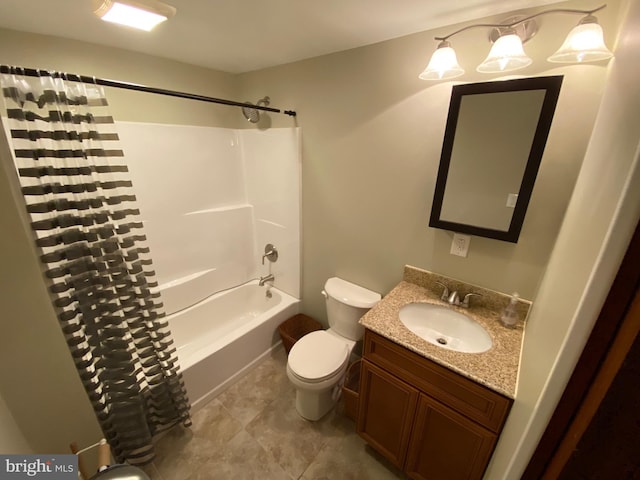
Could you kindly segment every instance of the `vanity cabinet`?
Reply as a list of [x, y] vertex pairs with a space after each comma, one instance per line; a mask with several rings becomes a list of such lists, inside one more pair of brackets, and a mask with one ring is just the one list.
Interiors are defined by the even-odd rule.
[[370, 445], [413, 479], [432, 480], [436, 479], [459, 480], [481, 479], [512, 404], [512, 400], [407, 349], [367, 329], [365, 333], [357, 431]]
[[419, 395], [418, 390], [381, 369], [366, 360], [362, 361], [360, 400], [359, 413], [364, 405], [366, 410], [365, 415], [358, 414], [358, 432], [369, 444], [386, 457], [395, 465], [402, 468], [404, 463], [408, 446]]

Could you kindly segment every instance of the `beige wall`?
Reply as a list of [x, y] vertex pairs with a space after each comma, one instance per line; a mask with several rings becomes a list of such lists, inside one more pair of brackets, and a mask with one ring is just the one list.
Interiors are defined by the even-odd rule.
[[518, 479], [526, 466], [565, 387], [598, 315], [640, 216], [640, 92], [637, 87], [640, 70], [640, 3], [628, 1], [629, 12], [620, 34], [615, 59], [611, 64], [603, 99], [582, 168], [557, 241], [531, 312], [522, 354], [517, 397], [486, 478]]
[[[558, 107], [520, 241], [514, 244], [473, 237], [468, 259], [448, 255], [452, 234], [427, 227], [452, 82], [428, 83], [416, 79], [435, 47], [432, 37], [455, 29], [426, 32], [366, 47], [235, 77], [118, 50], [0, 30], [0, 63], [58, 69], [233, 99], [257, 99], [269, 94], [275, 107], [298, 110], [298, 119], [269, 114], [259, 126], [302, 126], [303, 150], [303, 311], [322, 320], [326, 319], [320, 291], [325, 280], [335, 274], [386, 294], [399, 280], [407, 263], [505, 292], [517, 290], [525, 297], [541, 302], [540, 313], [554, 306], [536, 294], [560, 228], [586, 149], [606, 78], [607, 66], [591, 65], [551, 68], [544, 61], [567, 31], [567, 17], [546, 17], [541, 32], [526, 46], [535, 63], [522, 76], [565, 74]], [[40, 372], [65, 377], [63, 389], [54, 390], [51, 383], [43, 392], [51, 395], [56, 391], [73, 407], [84, 412], [89, 405], [77, 388], [53, 327], [55, 323], [38, 280], [38, 265], [21, 230], [16, 211], [2, 209], [2, 271], [16, 272], [0, 294], [2, 309], [12, 313], [1, 321], [10, 323], [15, 342], [28, 352], [34, 350], [23, 339], [36, 319], [48, 333], [28, 369], [33, 375], [20, 375], [21, 366], [0, 376], [0, 391], [20, 428], [31, 443], [37, 422], [56, 412], [58, 427], [74, 419], [67, 405], [48, 404], [28, 379]], [[114, 115], [121, 120], [170, 122], [225, 126], [247, 126], [236, 109], [114, 91], [109, 95]], [[515, 408], [520, 408], [495, 456], [491, 478], [500, 478], [526, 462], [527, 448], [515, 450], [523, 435], [552, 366], [548, 357], [527, 387], [522, 385]], [[571, 303], [550, 321], [537, 320], [532, 342], [525, 343], [527, 377], [535, 374], [537, 354], [547, 336], [568, 331], [573, 317]], [[469, 73], [462, 78], [465, 82], [495, 79], [472, 72], [488, 49], [479, 30], [460, 34], [454, 44]], [[613, 1], [599, 17], [612, 44], [618, 16], [618, 2]], [[562, 274], [557, 263], [554, 281], [569, 284], [575, 264], [565, 265]], [[4, 179], [0, 179], [0, 201], [11, 206]], [[599, 245], [604, 220], [600, 216], [592, 245]], [[62, 427], [70, 435], [92, 433], [77, 426]], [[7, 388], [27, 388], [23, 395], [7, 395]], [[563, 346], [555, 342], [552, 354], [560, 354]], [[577, 282], [573, 294], [579, 296], [583, 283]], [[577, 2], [566, 2], [563, 6], [583, 7]], [[66, 449], [67, 437], [56, 444]], [[51, 446], [31, 444], [35, 450]], [[512, 453], [518, 465], [509, 464]]]
[[[233, 75], [195, 66], [118, 49], [53, 37], [0, 29], [0, 64], [53, 70], [145, 85], [165, 89], [234, 100], [238, 100], [239, 93]], [[243, 119], [237, 108], [113, 88], [106, 88], [112, 113], [117, 120], [230, 127], [238, 126]]]
[[[324, 281], [335, 274], [385, 294], [401, 279], [403, 264], [410, 264], [504, 292], [518, 291], [525, 298], [533, 299], [555, 240], [587, 145], [606, 74], [606, 65], [553, 66], [546, 62], [573, 24], [563, 15], [544, 18], [544, 27], [526, 46], [535, 63], [520, 75], [566, 75], [541, 167], [518, 244], [472, 237], [468, 259], [449, 255], [453, 233], [428, 227], [428, 223], [452, 83], [428, 83], [417, 78], [436, 46], [432, 36], [453, 31], [456, 27], [415, 35], [240, 76], [243, 90], [249, 98], [269, 94], [276, 104], [296, 109], [303, 139], [303, 310], [324, 321], [325, 317], [323, 299], [320, 294]], [[489, 81], [497, 78], [473, 72], [487, 52], [486, 32], [470, 30], [455, 38], [454, 46], [467, 71], [462, 81]], [[610, 5], [600, 18], [608, 33], [615, 33], [616, 4]], [[274, 125], [289, 125], [290, 119], [274, 116]]]
[[32, 450], [22, 432], [17, 424], [2, 395], [0, 393], [0, 451], [3, 454], [20, 454], [31, 453]]

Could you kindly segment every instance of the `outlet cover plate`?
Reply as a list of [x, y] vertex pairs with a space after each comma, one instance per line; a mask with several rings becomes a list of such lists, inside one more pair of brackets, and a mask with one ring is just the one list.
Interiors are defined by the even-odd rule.
[[454, 233], [451, 247], [450, 252], [451, 254], [467, 258], [468, 250], [469, 246], [471, 237], [468, 235]]

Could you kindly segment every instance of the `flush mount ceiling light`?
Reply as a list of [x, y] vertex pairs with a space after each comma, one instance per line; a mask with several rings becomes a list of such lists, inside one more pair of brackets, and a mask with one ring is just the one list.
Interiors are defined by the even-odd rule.
[[128, 26], [142, 30], [149, 31], [162, 22], [175, 15], [176, 9], [172, 6], [156, 0], [94, 0], [94, 12], [101, 20]]
[[486, 59], [477, 67], [477, 71], [483, 73], [499, 73], [517, 70], [529, 65], [533, 62], [524, 51], [523, 44], [537, 33], [537, 25], [534, 19], [539, 16], [552, 13], [562, 13], [586, 15], [570, 33], [558, 51], [549, 58], [549, 62], [564, 63], [575, 63], [604, 60], [613, 56], [604, 43], [602, 29], [593, 14], [607, 6], [603, 5], [592, 10], [556, 9], [548, 10], [526, 17], [513, 17], [500, 24], [475, 24], [467, 26], [443, 37], [434, 37], [440, 42], [427, 67], [418, 77], [425, 80], [438, 80], [454, 78], [463, 74], [464, 70], [458, 63], [456, 55], [448, 40], [453, 36], [470, 29], [479, 27], [492, 28], [489, 38], [493, 45]]

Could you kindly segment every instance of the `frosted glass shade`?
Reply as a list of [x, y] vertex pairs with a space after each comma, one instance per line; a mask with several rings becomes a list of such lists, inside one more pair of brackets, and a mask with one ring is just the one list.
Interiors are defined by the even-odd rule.
[[147, 31], [152, 30], [155, 26], [171, 17], [175, 14], [175, 8], [171, 6], [155, 0], [94, 0], [94, 13], [103, 20], [108, 22], [115, 23]]
[[532, 63], [532, 59], [525, 54], [521, 39], [514, 33], [509, 33], [498, 38], [493, 45], [486, 59], [477, 67], [477, 71], [483, 73], [496, 73], [512, 71], [526, 67]]
[[456, 54], [454, 49], [450, 46], [449, 42], [445, 41], [441, 43], [433, 54], [426, 68], [418, 77], [423, 80], [440, 80], [453, 78], [463, 75], [464, 71], [458, 63]]
[[548, 62], [561, 63], [575, 63], [588, 62], [608, 59], [614, 56], [604, 44], [603, 32], [601, 26], [596, 22], [589, 22], [587, 23], [582, 23], [573, 28], [558, 51], [548, 58]]

